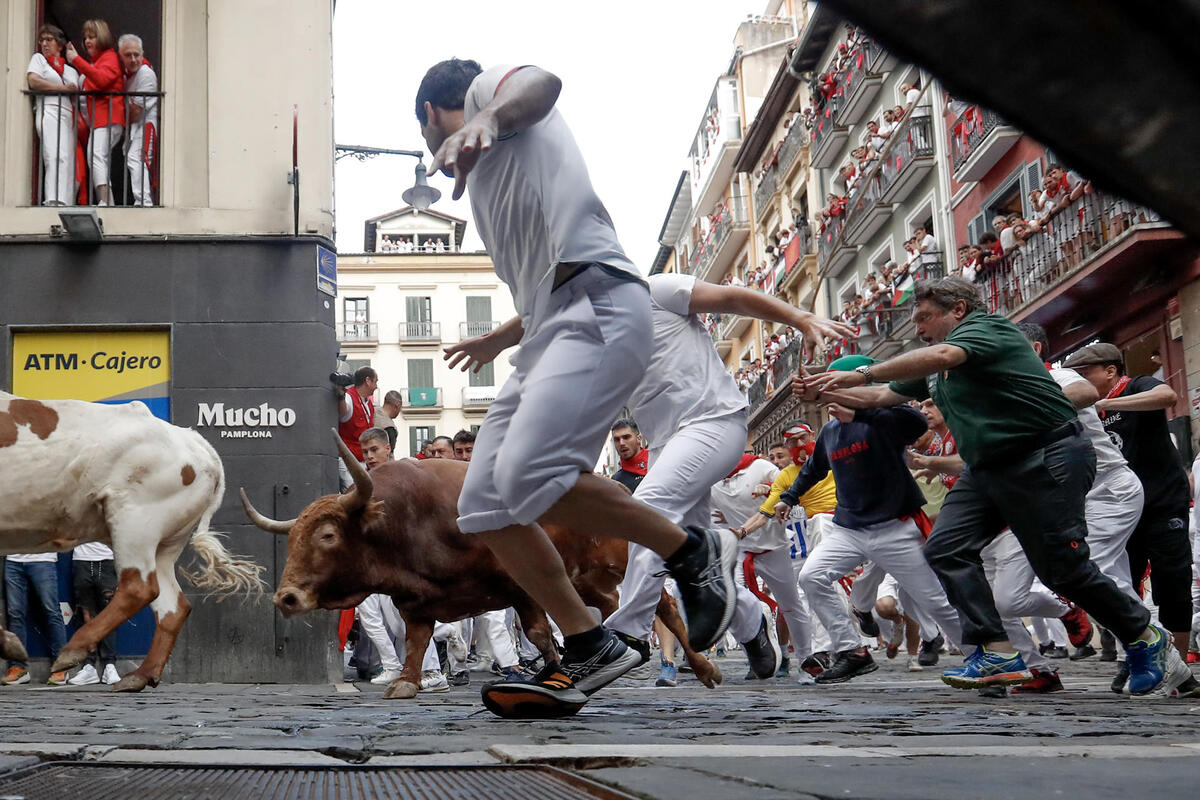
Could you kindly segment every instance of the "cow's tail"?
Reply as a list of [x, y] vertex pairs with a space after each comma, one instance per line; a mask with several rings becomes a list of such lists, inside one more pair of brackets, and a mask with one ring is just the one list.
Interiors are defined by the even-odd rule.
[[203, 513], [190, 542], [200, 562], [194, 572], [180, 568], [180, 572], [197, 588], [218, 596], [218, 601], [237, 594], [262, 595], [264, 586], [261, 575], [265, 568], [255, 563], [247, 557], [233, 554], [223, 544], [224, 535], [210, 530], [208, 525], [221, 504], [225, 489], [223, 469], [219, 458], [209, 444], [197, 435], [212, 455], [216, 468], [216, 484], [212, 498]]

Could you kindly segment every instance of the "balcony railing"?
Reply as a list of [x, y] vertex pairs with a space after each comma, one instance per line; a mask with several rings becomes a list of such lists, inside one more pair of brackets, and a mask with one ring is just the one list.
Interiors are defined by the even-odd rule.
[[791, 391], [791, 377], [797, 372], [802, 361], [802, 341], [798, 336], [780, 352], [774, 363], [767, 367], [747, 391], [747, 397], [750, 407], [749, 413], [752, 417], [758, 407], [778, 391]]
[[469, 386], [462, 389], [462, 406], [465, 408], [486, 408], [495, 400], [500, 387], [481, 387]]
[[1159, 217], [1152, 210], [1095, 190], [1082, 195], [1050, 219], [1040, 232], [1032, 234], [1022, 245], [1011, 249], [997, 261], [984, 265], [976, 279], [990, 311], [1007, 315], [1016, 312], [1040, 297], [1080, 269], [1103, 248], [1126, 235], [1137, 224], [1160, 222]]
[[436, 342], [441, 340], [440, 322], [422, 321], [406, 321], [399, 324], [399, 338], [402, 343], [415, 342]]
[[996, 127], [1004, 124], [1003, 120], [992, 110], [975, 105], [967, 109], [956, 121], [952, 129], [953, 171], [957, 172], [967, 161], [979, 146]]
[[835, 128], [845, 129], [835, 123], [843, 101], [842, 95], [836, 93], [817, 114], [817, 121], [814, 126], [812, 134], [812, 149], [817, 151]]
[[[70, 205], [153, 206], [158, 204], [158, 180], [160, 156], [160, 118], [164, 94], [160, 92], [105, 92], [95, 91], [55, 92], [27, 89], [33, 109], [35, 148], [32, 201], [36, 205], [59, 206]], [[105, 115], [116, 123], [96, 127], [92, 120]]]
[[338, 342], [351, 343], [357, 342], [365, 343], [378, 341], [378, 324], [369, 322], [343, 322], [338, 325]]
[[748, 223], [744, 196], [734, 196], [725, 206], [719, 219], [702, 242], [695, 248], [690, 261], [691, 275], [704, 276], [726, 242], [732, 230], [736, 227], [746, 226]]
[[777, 183], [777, 168], [774, 164], [765, 174], [755, 191], [754, 197], [754, 201], [757, 217], [759, 218], [763, 217], [765, 212], [770, 205], [770, 201], [776, 191]]
[[469, 321], [465, 322], [460, 322], [460, 339], [466, 339], [486, 335], [496, 329], [501, 323], [497, 321]]
[[781, 175], [785, 174], [797, 156], [808, 141], [809, 137], [808, 132], [800, 120], [796, 119], [791, 126], [779, 152], [777, 169]]
[[402, 403], [402, 408], [412, 410], [441, 408], [443, 404], [442, 397], [442, 389], [437, 387], [412, 387], [401, 389]]
[[832, 219], [827, 225], [824, 231], [819, 234], [818, 245], [818, 263], [823, 270], [833, 252], [844, 245], [842, 234], [845, 222], [845, 211], [842, 214]]
[[871, 308], [864, 310], [856, 323], [859, 328], [859, 338], [857, 342], [847, 341], [836, 342], [830, 353], [831, 357], [858, 352], [870, 353], [877, 346], [885, 341], [892, 341], [911, 332], [909, 328], [911, 310], [913, 305], [913, 291], [916, 281], [937, 280], [945, 276], [943, 253], [928, 251], [920, 255], [919, 259], [896, 284], [893, 292], [890, 296], [882, 298]]

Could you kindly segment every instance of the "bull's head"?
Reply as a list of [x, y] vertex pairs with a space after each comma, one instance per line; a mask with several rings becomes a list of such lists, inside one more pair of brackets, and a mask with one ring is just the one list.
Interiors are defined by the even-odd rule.
[[273, 520], [259, 513], [241, 489], [241, 498], [247, 515], [254, 524], [266, 531], [288, 537], [288, 558], [273, 602], [286, 617], [318, 608], [336, 609], [353, 607], [366, 598], [368, 592], [350, 591], [345, 587], [361, 587], [370, 561], [362, 533], [382, 517], [382, 502], [372, 501], [373, 483], [369, 475], [337, 434], [333, 431], [340, 455], [355, 484], [346, 494], [324, 496], [309, 504], [296, 519], [285, 521]]

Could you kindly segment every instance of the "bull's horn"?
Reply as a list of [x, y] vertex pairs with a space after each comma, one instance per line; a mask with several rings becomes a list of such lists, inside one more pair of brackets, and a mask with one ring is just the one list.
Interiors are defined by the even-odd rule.
[[296, 522], [295, 518], [289, 521], [279, 521], [264, 516], [253, 507], [246, 494], [243, 487], [239, 491], [245, 512], [251, 521], [258, 527], [266, 531], [280, 535], [287, 536], [291, 528]]
[[331, 429], [343, 462], [353, 479], [355, 484], [353, 488], [338, 498], [340, 503], [346, 511], [351, 513], [364, 507], [371, 497], [373, 492], [373, 482], [363, 465], [358, 461], [335, 429]]

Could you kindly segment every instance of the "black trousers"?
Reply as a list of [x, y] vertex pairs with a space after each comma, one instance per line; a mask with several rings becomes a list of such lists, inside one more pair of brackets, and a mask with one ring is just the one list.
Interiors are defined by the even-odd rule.
[[1090, 561], [1083, 502], [1095, 478], [1095, 452], [1084, 436], [1077, 434], [1031, 452], [1022, 459], [999, 466], [973, 468], [964, 472], [947, 496], [923, 552], [961, 618], [964, 644], [979, 645], [1007, 638], [983, 569], [980, 552], [1007, 526], [1012, 529], [1038, 577], [1054, 591], [1078, 604], [1125, 643], [1134, 641], [1150, 622], [1149, 610], [1124, 593]]
[[[81, 624], [84, 618], [82, 612], [86, 611], [93, 618], [103, 610], [111, 600], [118, 584], [113, 559], [95, 561], [72, 560], [73, 591], [74, 601]], [[116, 631], [113, 630], [99, 642], [95, 651], [89, 653], [85, 663], [95, 666], [98, 657], [101, 665], [113, 662], [116, 656]]]
[[1192, 555], [1186, 516], [1188, 509], [1184, 507], [1178, 516], [1155, 514], [1149, 517], [1143, 516], [1127, 543], [1131, 578], [1139, 589], [1148, 565], [1151, 571], [1152, 598], [1158, 607], [1159, 619], [1167, 630], [1174, 632], [1190, 631], [1193, 611], [1191, 593], [1192, 571]]

